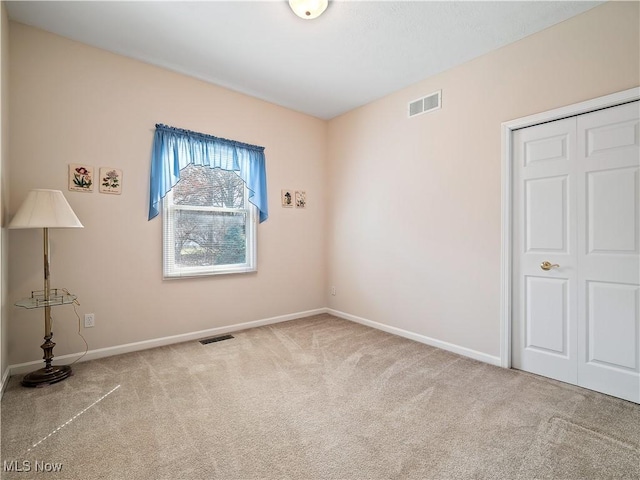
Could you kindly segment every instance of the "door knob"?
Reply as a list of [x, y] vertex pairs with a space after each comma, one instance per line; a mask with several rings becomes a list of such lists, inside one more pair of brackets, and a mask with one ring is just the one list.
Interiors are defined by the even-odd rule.
[[542, 269], [546, 271], [553, 269], [551, 268], [556, 268], [560, 266], [557, 264], [552, 264], [548, 261], [543, 261], [540, 266], [541, 268]]

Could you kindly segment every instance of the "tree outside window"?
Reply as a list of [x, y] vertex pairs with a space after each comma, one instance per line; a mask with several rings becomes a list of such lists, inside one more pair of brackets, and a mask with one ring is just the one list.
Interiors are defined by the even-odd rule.
[[167, 278], [190, 276], [255, 271], [255, 237], [256, 209], [248, 200], [248, 190], [244, 182], [235, 172], [201, 166], [188, 165], [180, 173], [180, 180], [164, 199], [164, 273]]

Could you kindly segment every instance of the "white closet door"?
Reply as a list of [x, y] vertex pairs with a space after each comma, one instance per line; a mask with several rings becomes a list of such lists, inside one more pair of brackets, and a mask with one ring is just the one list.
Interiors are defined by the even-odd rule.
[[578, 219], [580, 227], [578, 234], [579, 294], [579, 342], [582, 347], [578, 360], [578, 385], [640, 403], [640, 159], [640, 101], [629, 104], [584, 115], [577, 118], [578, 164], [579, 186]]
[[[640, 120], [639, 101], [628, 104], [521, 130], [514, 133], [513, 332], [513, 367], [564, 381], [640, 403]], [[550, 262], [550, 269], [542, 268], [543, 262]]]
[[[513, 353], [512, 365], [516, 368], [571, 383], [577, 383], [577, 294], [576, 251], [575, 162], [576, 132], [575, 119], [567, 119], [520, 130], [514, 133], [514, 213], [513, 264], [514, 268], [513, 289]], [[546, 270], [540, 267], [544, 261], [559, 266]]]

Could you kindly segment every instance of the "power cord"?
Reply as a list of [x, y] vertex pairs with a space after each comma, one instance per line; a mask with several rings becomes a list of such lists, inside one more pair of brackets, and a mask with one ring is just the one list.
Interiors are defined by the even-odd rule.
[[[77, 333], [82, 339], [85, 345], [85, 349], [84, 353], [70, 364], [70, 367], [76, 363], [84, 357], [88, 352], [88, 344], [85, 338], [81, 332], [81, 320], [80, 316], [77, 311], [77, 306], [81, 306], [77, 298], [73, 300], [72, 304], [78, 323], [78, 329]], [[59, 289], [67, 295], [71, 295], [67, 289], [63, 288]], [[53, 318], [52, 321], [53, 324]]]

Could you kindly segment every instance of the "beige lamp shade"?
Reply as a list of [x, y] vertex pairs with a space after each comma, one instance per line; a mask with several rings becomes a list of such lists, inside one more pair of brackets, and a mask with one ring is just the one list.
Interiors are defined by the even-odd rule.
[[14, 216], [8, 227], [10, 229], [47, 228], [83, 228], [83, 226], [77, 217], [64, 196], [61, 191], [57, 190], [41, 189], [35, 189], [30, 191], [27, 197]]

